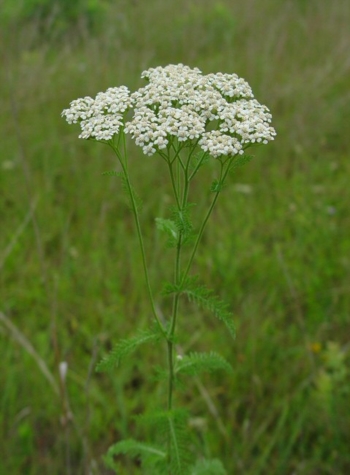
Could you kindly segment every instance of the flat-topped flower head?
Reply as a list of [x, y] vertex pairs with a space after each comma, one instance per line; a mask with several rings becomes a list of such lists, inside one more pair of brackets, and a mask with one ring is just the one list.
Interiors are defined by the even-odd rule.
[[[175, 142], [190, 146], [198, 146], [214, 157], [242, 154], [249, 145], [256, 143], [265, 144], [274, 139], [276, 132], [270, 124], [272, 118], [268, 109], [256, 100], [248, 83], [235, 74], [220, 73], [204, 75], [198, 68], [191, 68], [182, 64], [147, 69], [140, 76], [147, 80], [147, 84], [131, 94], [125, 86], [110, 88], [106, 92], [97, 94], [96, 98], [86, 97], [72, 102], [69, 109], [62, 112], [68, 123], [80, 123], [82, 131], [79, 137], [85, 139], [92, 138], [103, 141], [111, 140], [123, 129], [148, 156], [165, 149]], [[126, 120], [128, 110], [133, 111], [130, 120]]]
[[123, 113], [130, 107], [131, 103], [129, 89], [125, 86], [106, 89], [108, 91], [98, 93], [95, 99], [88, 97], [75, 100], [70, 103], [70, 108], [63, 111], [61, 116], [65, 117], [68, 123], [75, 123], [79, 122], [82, 130], [79, 138], [87, 139], [92, 138], [98, 140], [109, 140], [119, 133], [120, 128], [123, 124]]

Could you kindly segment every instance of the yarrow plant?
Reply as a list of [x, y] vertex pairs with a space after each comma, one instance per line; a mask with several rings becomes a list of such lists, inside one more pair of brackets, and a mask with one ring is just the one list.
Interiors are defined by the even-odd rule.
[[[87, 97], [75, 100], [62, 113], [68, 123], [80, 123], [80, 138], [93, 140], [109, 145], [120, 163], [121, 171], [113, 173], [121, 177], [134, 215], [152, 316], [149, 327], [138, 331], [134, 336], [121, 340], [99, 364], [97, 370], [112, 370], [141, 345], [149, 343], [164, 343], [167, 356], [166, 380], [168, 396], [163, 408], [145, 413], [139, 420], [154, 429], [152, 441], [122, 440], [112, 446], [106, 456], [106, 463], [113, 469], [118, 470], [117, 454], [127, 454], [141, 460], [143, 474], [156, 475], [222, 475], [227, 472], [219, 459], [206, 459], [193, 452], [192, 435], [189, 425], [189, 414], [184, 408], [174, 407], [174, 391], [184, 387], [180, 383], [184, 378], [197, 375], [202, 371], [225, 370], [232, 371], [230, 364], [216, 352], [194, 352], [180, 356], [176, 353], [181, 346], [177, 331], [181, 297], [186, 297], [211, 313], [225, 324], [229, 332], [234, 336], [234, 325], [228, 306], [190, 274], [193, 262], [206, 225], [230, 172], [250, 160], [245, 151], [254, 144], [266, 144], [274, 139], [276, 132], [270, 124], [272, 117], [267, 107], [256, 100], [248, 83], [237, 75], [220, 73], [203, 75], [199, 69], [180, 64], [148, 69], [141, 74], [147, 82], [145, 86], [132, 93], [124, 86], [110, 88], [93, 98]], [[139, 200], [130, 179], [128, 156], [128, 136], [149, 156], [158, 155], [168, 171], [173, 194], [173, 204], [169, 218], [156, 218], [156, 226], [168, 235], [170, 245], [174, 247], [174, 270], [172, 282], [164, 283], [163, 294], [172, 298], [172, 309], [169, 315], [158, 310], [150, 281], [141, 226]], [[215, 162], [217, 177], [211, 184], [212, 199], [196, 231], [189, 216], [192, 205], [189, 200], [191, 188], [201, 169], [210, 159]], [[184, 253], [184, 246], [189, 247], [189, 252]]]

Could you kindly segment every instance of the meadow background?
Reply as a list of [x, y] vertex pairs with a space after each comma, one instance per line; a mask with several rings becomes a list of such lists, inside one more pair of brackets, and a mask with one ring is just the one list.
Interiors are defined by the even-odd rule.
[[[149, 369], [162, 355], [152, 347], [144, 347], [113, 375], [95, 373], [94, 366], [115, 342], [147, 324], [150, 315], [133, 220], [118, 179], [101, 174], [116, 167], [115, 158], [106, 147], [78, 139], [78, 127], [68, 126], [60, 116], [71, 100], [123, 84], [132, 89], [141, 86], [140, 72], [149, 67], [181, 62], [204, 71], [236, 73], [249, 81], [258, 100], [270, 108], [278, 135], [274, 143], [254, 150], [255, 159], [231, 178], [206, 231], [195, 267], [203, 282], [231, 304], [238, 335], [234, 343], [219, 322], [189, 305], [182, 308], [181, 334], [186, 350], [218, 350], [234, 365], [234, 376], [212, 375], [190, 384], [184, 398], [191, 411], [202, 453], [223, 459], [229, 475], [340, 475], [350, 474], [350, 357], [350, 136], [350, 3], [346, 0], [243, 1], [213, 0], [82, 1], [2, 0], [0, 26], [1, 81], [0, 224], [0, 475], [109, 475], [101, 458], [111, 444], [123, 437], [142, 437], [131, 418], [163, 394]], [[144, 203], [142, 216], [152, 280], [159, 289], [173, 258], [155, 229], [154, 218], [168, 213], [169, 189], [157, 157], [144, 157], [138, 149], [131, 148], [133, 181]], [[207, 203], [209, 193], [207, 183], [195, 190], [198, 209]], [[66, 385], [60, 384], [58, 368], [61, 361], [69, 363]], [[121, 459], [124, 475], [141, 473], [135, 464]]]

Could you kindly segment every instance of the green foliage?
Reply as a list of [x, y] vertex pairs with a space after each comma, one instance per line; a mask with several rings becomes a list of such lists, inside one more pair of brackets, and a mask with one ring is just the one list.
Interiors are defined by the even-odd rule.
[[232, 317], [232, 313], [228, 310], [228, 304], [219, 299], [218, 297], [213, 295], [213, 292], [202, 285], [198, 285], [198, 278], [191, 278], [186, 281], [181, 291], [182, 293], [186, 294], [189, 300], [196, 303], [200, 307], [208, 310], [217, 318], [224, 323], [233, 337], [235, 336], [235, 329]]
[[210, 189], [211, 193], [212, 192], [218, 193], [222, 191], [224, 187], [225, 186], [223, 181], [215, 179], [212, 183]]
[[159, 431], [162, 436], [165, 443], [169, 443], [170, 451], [169, 449], [170, 465], [169, 463], [170, 472], [175, 475], [187, 475], [191, 464], [193, 460], [193, 456], [190, 450], [190, 438], [188, 424], [187, 425], [188, 416], [187, 412], [182, 410], [173, 410], [156, 413], [153, 420], [156, 424]]
[[166, 459], [166, 452], [160, 448], [149, 444], [137, 441], [133, 439], [125, 439], [113, 445], [109, 448], [104, 460], [108, 468], [118, 471], [118, 467], [115, 461], [114, 457], [120, 454], [125, 454], [133, 457], [141, 457], [143, 468], [147, 469], [149, 467], [152, 469], [157, 466], [159, 462]]
[[127, 339], [123, 339], [117, 344], [115, 346], [108, 355], [104, 357], [100, 363], [96, 367], [97, 371], [111, 371], [117, 367], [120, 363], [122, 359], [129, 355], [133, 352], [141, 345], [148, 343], [158, 342], [161, 337], [159, 330], [155, 325], [152, 329], [141, 330], [134, 336]]
[[115, 170], [108, 170], [110, 171], [106, 171], [101, 174], [104, 176], [115, 176], [120, 177], [122, 176], [121, 172], [119, 172]]
[[253, 159], [253, 155], [244, 154], [242, 155], [238, 155], [237, 158], [234, 159], [230, 167], [230, 171], [232, 171], [236, 169], [237, 168], [244, 166], [248, 163]]
[[193, 463], [193, 455], [190, 450], [191, 440], [190, 432], [188, 424], [188, 415], [186, 411], [182, 410], [171, 410], [169, 411], [160, 411], [148, 412], [140, 415], [136, 418], [138, 423], [151, 429], [155, 435], [154, 439], [156, 440], [158, 445], [151, 444], [129, 440], [119, 442], [110, 448], [108, 454], [108, 463], [113, 467], [113, 456], [122, 453], [134, 456], [140, 456], [142, 461], [142, 465], [145, 469], [149, 466], [152, 467], [152, 462], [158, 468], [160, 474], [164, 473], [168, 470], [174, 475], [185, 475], [189, 474], [190, 467]]
[[208, 153], [206, 152], [201, 151], [193, 155], [191, 159], [191, 164], [190, 162], [192, 172], [195, 171], [195, 172], [205, 165], [210, 161], [210, 157]]
[[190, 213], [190, 209], [196, 204], [192, 203], [189, 203], [181, 209], [174, 207], [171, 208], [172, 214], [172, 219], [178, 231], [182, 236], [182, 243], [183, 245], [192, 241], [193, 235], [193, 227], [191, 221]]
[[184, 356], [178, 360], [175, 370], [177, 374], [181, 375], [181, 374], [194, 376], [204, 371], [211, 372], [219, 370], [223, 370], [229, 373], [232, 373], [232, 368], [230, 364], [219, 354], [214, 352], [206, 353], [200, 353], [194, 352]]
[[175, 223], [175, 222], [169, 219], [157, 218], [156, 219], [156, 225], [159, 230], [166, 233], [168, 236], [168, 243], [169, 247], [175, 247], [177, 243], [178, 235], [178, 228]]
[[[122, 189], [126, 197], [129, 204], [130, 209], [133, 210], [133, 204], [139, 212], [142, 208], [142, 201], [131, 184], [123, 171], [109, 170], [111, 171], [106, 171], [101, 174], [104, 176], [117, 177], [121, 179], [122, 185]], [[130, 191], [132, 195], [132, 199], [130, 195]]]
[[222, 464], [220, 460], [214, 459], [210, 460], [202, 459], [204, 460], [199, 460], [191, 471], [191, 475], [227, 475], [227, 473]]

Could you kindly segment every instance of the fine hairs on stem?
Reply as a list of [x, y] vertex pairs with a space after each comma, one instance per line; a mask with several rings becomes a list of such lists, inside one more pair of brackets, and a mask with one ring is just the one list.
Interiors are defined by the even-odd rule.
[[[87, 97], [75, 100], [61, 113], [68, 123], [79, 123], [81, 130], [79, 137], [106, 144], [114, 151], [122, 170], [114, 175], [119, 176], [129, 200], [134, 217], [152, 317], [148, 328], [136, 331], [134, 336], [119, 341], [97, 366], [98, 371], [116, 371], [119, 364], [142, 344], [164, 344], [167, 354], [165, 376], [160, 375], [159, 383], [167, 386], [167, 400], [157, 402], [158, 409], [148, 410], [138, 418], [139, 423], [147, 426], [153, 435], [151, 440], [140, 441], [130, 438], [118, 441], [110, 447], [105, 457], [107, 466], [118, 473], [121, 460], [118, 456], [124, 454], [141, 461], [141, 473], [148, 475], [226, 475], [223, 462], [215, 458], [205, 458], [198, 448], [198, 443], [192, 444], [194, 436], [189, 423], [189, 413], [185, 407], [179, 407], [174, 395], [185, 389], [183, 381], [190, 377], [206, 400], [210, 413], [216, 417], [220, 434], [226, 437], [227, 432], [208, 394], [198, 377], [201, 372], [223, 371], [232, 372], [232, 366], [217, 352], [193, 352], [177, 355], [177, 349], [182, 348], [177, 331], [182, 298], [186, 297], [225, 324], [230, 334], [234, 336], [234, 326], [228, 305], [200, 283], [198, 277], [190, 274], [205, 229], [231, 171], [249, 161], [251, 157], [245, 151], [254, 144], [266, 144], [274, 139], [276, 133], [271, 124], [272, 117], [267, 107], [256, 100], [248, 83], [237, 75], [220, 73], [203, 75], [199, 69], [180, 64], [153, 68], [141, 73], [147, 84], [131, 94], [126, 86], [112, 87], [93, 98]], [[127, 135], [149, 156], [155, 156], [167, 169], [173, 197], [169, 217], [156, 217], [156, 227], [167, 235], [169, 244], [173, 249], [173, 265], [172, 280], [163, 284], [163, 295], [172, 298], [171, 312], [167, 314], [156, 306], [154, 296], [156, 292], [151, 285], [141, 225], [139, 201], [129, 174]], [[211, 200], [196, 229], [191, 219], [193, 181], [198, 181], [201, 168], [211, 161], [216, 168], [216, 178], [211, 185]]]

